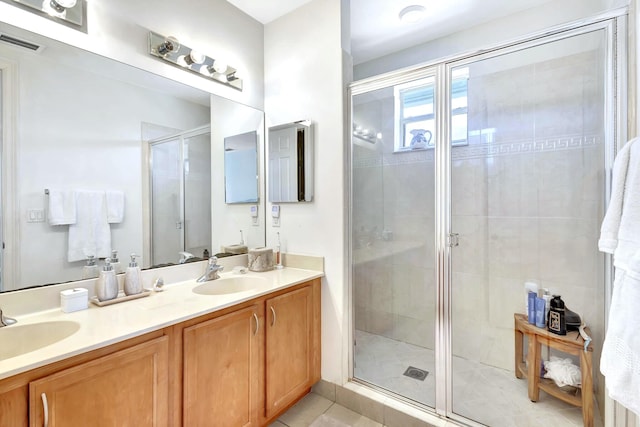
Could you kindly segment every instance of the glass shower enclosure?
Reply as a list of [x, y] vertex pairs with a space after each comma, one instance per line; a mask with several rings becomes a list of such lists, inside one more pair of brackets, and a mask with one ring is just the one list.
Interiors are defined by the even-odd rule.
[[181, 252], [187, 252], [196, 257], [202, 257], [205, 249], [212, 254], [211, 239], [211, 136], [210, 127], [205, 127], [150, 141], [151, 242], [151, 251], [152, 265], [178, 262], [181, 258]]
[[[526, 381], [514, 378], [514, 313], [525, 313], [524, 282], [533, 282], [561, 297], [591, 327], [594, 343], [596, 391], [602, 401], [603, 386], [597, 377], [599, 353], [604, 336], [605, 290], [610, 277], [606, 257], [598, 252], [599, 227], [604, 213], [610, 165], [616, 148], [616, 138], [622, 139], [620, 111], [613, 107], [619, 75], [614, 75], [617, 43], [616, 30], [625, 24], [624, 18], [614, 18], [566, 28], [488, 51], [354, 83], [350, 88], [352, 109], [350, 239], [352, 320], [352, 379], [414, 405], [463, 422], [510, 427], [540, 416], [581, 425], [582, 411], [545, 394], [537, 404], [528, 400]], [[545, 360], [557, 355], [543, 352]]]

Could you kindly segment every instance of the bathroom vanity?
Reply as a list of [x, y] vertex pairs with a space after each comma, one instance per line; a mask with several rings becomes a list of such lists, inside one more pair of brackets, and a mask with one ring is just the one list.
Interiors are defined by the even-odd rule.
[[[308, 392], [311, 386], [320, 379], [320, 282], [321, 272], [291, 268], [276, 271], [238, 276], [226, 272], [220, 280], [207, 282], [204, 295], [197, 289], [201, 284], [192, 280], [167, 286], [166, 291], [144, 298], [110, 306], [69, 313], [52, 310], [19, 319], [19, 325], [66, 321], [79, 322], [79, 330], [58, 342], [28, 353], [0, 361], [0, 427], [109, 425], [128, 426], [266, 426]], [[261, 286], [242, 286], [242, 278], [261, 277]]]

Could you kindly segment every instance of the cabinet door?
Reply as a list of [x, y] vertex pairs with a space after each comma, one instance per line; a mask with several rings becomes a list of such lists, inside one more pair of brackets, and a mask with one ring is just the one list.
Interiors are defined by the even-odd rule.
[[313, 367], [314, 356], [313, 339], [313, 295], [311, 285], [298, 290], [266, 300], [266, 416], [269, 418], [280, 411], [302, 395], [313, 383], [314, 378]]
[[168, 338], [164, 336], [62, 371], [32, 382], [29, 386], [30, 418], [30, 427], [46, 426], [51, 427], [137, 427], [150, 426], [159, 427], [168, 425]]
[[195, 427], [253, 426], [257, 424], [262, 370], [260, 360], [261, 333], [259, 333], [261, 313], [257, 304], [249, 307], [184, 329], [184, 426]]

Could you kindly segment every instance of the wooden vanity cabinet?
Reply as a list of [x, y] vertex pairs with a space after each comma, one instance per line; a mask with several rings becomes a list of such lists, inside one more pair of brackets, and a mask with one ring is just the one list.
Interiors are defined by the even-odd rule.
[[46, 395], [48, 427], [105, 426], [132, 427], [267, 426], [310, 390], [311, 386], [320, 379], [320, 278], [310, 281], [156, 331], [31, 370], [0, 381], [0, 427], [42, 427], [45, 415], [42, 395]]
[[266, 396], [266, 418], [272, 418], [306, 393], [310, 386], [314, 384], [319, 378], [314, 356], [316, 351], [315, 325], [314, 298], [312, 286], [307, 286], [266, 300]]
[[185, 328], [183, 335], [184, 345], [183, 368], [183, 402], [184, 426], [199, 427], [217, 426], [222, 427], [249, 427], [258, 425], [258, 410], [260, 403], [260, 384], [256, 379], [260, 377], [262, 370], [261, 362], [262, 348], [261, 319], [263, 315], [261, 306], [255, 304], [249, 307]]
[[232, 427], [266, 426], [307, 393], [313, 384], [320, 379], [320, 278], [255, 300], [253, 304], [183, 328], [183, 427], [211, 426]]
[[29, 418], [31, 427], [71, 427], [102, 426], [137, 427], [168, 426], [168, 338], [164, 336], [61, 371], [31, 382], [29, 386]]

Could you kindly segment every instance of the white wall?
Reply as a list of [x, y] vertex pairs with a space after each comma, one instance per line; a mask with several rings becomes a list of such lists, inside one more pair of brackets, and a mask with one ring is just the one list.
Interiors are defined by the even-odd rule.
[[[226, 246], [240, 243], [240, 230], [243, 231], [245, 244], [250, 248], [264, 246], [265, 242], [264, 231], [265, 223], [264, 206], [265, 202], [264, 159], [265, 140], [264, 135], [264, 115], [262, 111], [215, 96], [211, 96], [212, 152], [212, 238], [212, 255], [220, 251], [221, 246]], [[258, 145], [258, 161], [259, 203], [226, 204], [225, 200], [224, 149], [224, 137], [245, 133], [251, 131], [257, 131]], [[251, 205], [258, 205], [259, 216], [257, 225], [254, 225], [250, 213]]]
[[[283, 252], [313, 254], [325, 256], [325, 274], [322, 290], [322, 377], [326, 380], [342, 384], [346, 374], [343, 364], [343, 334], [347, 334], [345, 323], [346, 288], [344, 278], [346, 254], [344, 248], [344, 168], [343, 105], [345, 93], [345, 84], [342, 71], [343, 55], [341, 44], [341, 2], [337, 0], [314, 0], [297, 10], [266, 25], [265, 31], [265, 111], [269, 126], [305, 119], [313, 120], [314, 127], [315, 161], [315, 200], [309, 203], [281, 204], [281, 228], [273, 228], [269, 220], [267, 226], [267, 246], [276, 245], [276, 232], [280, 232]], [[272, 204], [267, 204], [268, 213]]]
[[[262, 109], [264, 97], [263, 66], [263, 25], [248, 16], [224, 0], [194, 0], [186, 2], [176, 2], [145, 0], [125, 0], [93, 1], [89, 0], [88, 4], [88, 35], [4, 3], [0, 3], [0, 20], [8, 23], [120, 61], [225, 97]], [[173, 35], [186, 45], [210, 56], [226, 58], [228, 64], [238, 69], [244, 80], [243, 92], [211, 81], [162, 62], [148, 54], [148, 32], [151, 30], [164, 35]]]
[[354, 79], [356, 80], [415, 65], [484, 48], [543, 30], [561, 24], [582, 19], [594, 15], [603, 11], [626, 5], [628, 0], [564, 0], [557, 1], [476, 26], [460, 32], [372, 60], [355, 66], [354, 71]]

